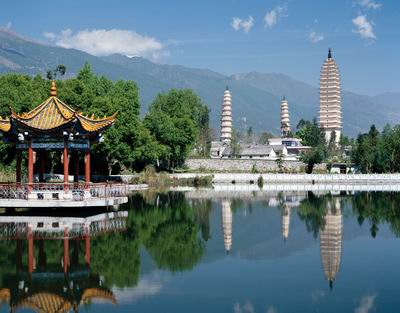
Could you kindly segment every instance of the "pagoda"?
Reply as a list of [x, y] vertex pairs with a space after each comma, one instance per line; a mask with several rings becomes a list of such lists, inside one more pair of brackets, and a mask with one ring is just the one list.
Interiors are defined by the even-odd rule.
[[49, 98], [31, 111], [26, 113], [16, 113], [11, 108], [11, 115], [6, 118], [0, 118], [0, 131], [3, 136], [3, 141], [15, 144], [16, 148], [16, 184], [21, 186], [21, 175], [22, 153], [27, 150], [28, 158], [27, 162], [28, 166], [27, 176], [28, 198], [35, 186], [34, 173], [38, 173], [38, 183], [44, 182], [45, 164], [46, 158], [51, 150], [61, 152], [61, 160], [63, 164], [63, 199], [68, 199], [72, 197], [68, 180], [70, 158], [74, 169], [74, 182], [79, 183], [79, 161], [83, 156], [85, 167], [84, 176], [87, 189], [91, 180], [90, 167], [90, 150], [93, 144], [104, 140], [102, 132], [115, 123], [116, 114], [105, 118], [88, 117], [68, 106], [57, 97], [56, 81], [52, 81]]
[[291, 132], [291, 127], [290, 123], [289, 114], [288, 102], [285, 96], [284, 96], [281, 102], [281, 137], [286, 139]]
[[319, 119], [320, 127], [324, 134], [326, 142], [329, 143], [331, 139], [331, 134], [335, 133], [335, 142], [339, 143], [341, 134], [342, 122], [341, 99], [340, 76], [338, 67], [332, 56], [331, 48], [329, 49], [327, 58], [323, 63], [320, 75], [320, 90], [319, 94], [320, 102]]
[[230, 144], [232, 140], [232, 99], [230, 91], [227, 85], [224, 94], [222, 107], [221, 120], [221, 132], [220, 141], [225, 143]]

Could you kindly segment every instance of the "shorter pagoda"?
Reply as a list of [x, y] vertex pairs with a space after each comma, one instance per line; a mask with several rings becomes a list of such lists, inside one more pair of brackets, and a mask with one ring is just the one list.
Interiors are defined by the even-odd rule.
[[[0, 118], [0, 131], [3, 136], [3, 141], [12, 143], [16, 145], [16, 184], [22, 186], [21, 175], [22, 152], [27, 150], [28, 160], [27, 183], [28, 199], [37, 199], [37, 195], [30, 196], [36, 189], [36, 183], [44, 183], [45, 164], [49, 151], [61, 151], [61, 160], [63, 164], [63, 182], [60, 186], [63, 190], [62, 199], [72, 199], [71, 187], [68, 182], [70, 157], [73, 164], [75, 184], [79, 182], [79, 159], [84, 156], [85, 171], [84, 176], [87, 190], [91, 179], [90, 168], [90, 149], [93, 144], [103, 140], [102, 132], [115, 123], [116, 114], [105, 118], [88, 117], [76, 111], [61, 101], [57, 96], [57, 90], [55, 81], [51, 81], [50, 98], [29, 112], [20, 114], [15, 112], [11, 109], [11, 116], [5, 119]], [[54, 200], [54, 196], [49, 193], [43, 192], [43, 188], [40, 188], [40, 197]], [[34, 173], [38, 173], [38, 181], [34, 181]]]

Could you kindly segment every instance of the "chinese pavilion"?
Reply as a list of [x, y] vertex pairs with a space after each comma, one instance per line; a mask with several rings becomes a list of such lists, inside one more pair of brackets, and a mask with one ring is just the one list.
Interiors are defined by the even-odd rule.
[[74, 176], [74, 182], [78, 182], [79, 178], [79, 162], [81, 155], [84, 155], [85, 170], [84, 174], [86, 186], [90, 181], [90, 151], [92, 144], [97, 142], [102, 141], [102, 131], [111, 126], [115, 120], [116, 114], [108, 117], [100, 118], [86, 116], [68, 106], [57, 97], [57, 90], [55, 81], [51, 81], [50, 97], [41, 104], [29, 112], [20, 114], [15, 112], [11, 109], [11, 116], [4, 119], [0, 117], [0, 131], [3, 135], [3, 140], [7, 142], [15, 143], [16, 147], [16, 182], [21, 184], [21, 168], [22, 152], [27, 150], [28, 160], [28, 170], [27, 179], [28, 187], [31, 191], [34, 183], [34, 172], [38, 173], [38, 182], [44, 182], [44, 177], [46, 156], [51, 151], [58, 151], [62, 152], [64, 190], [64, 194], [68, 194], [69, 158], [73, 162]]

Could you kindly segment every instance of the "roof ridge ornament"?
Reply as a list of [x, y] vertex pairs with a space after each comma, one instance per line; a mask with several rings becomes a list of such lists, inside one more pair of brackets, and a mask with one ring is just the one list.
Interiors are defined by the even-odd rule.
[[52, 80], [51, 83], [50, 95], [56, 97], [57, 95], [57, 89], [55, 80]]

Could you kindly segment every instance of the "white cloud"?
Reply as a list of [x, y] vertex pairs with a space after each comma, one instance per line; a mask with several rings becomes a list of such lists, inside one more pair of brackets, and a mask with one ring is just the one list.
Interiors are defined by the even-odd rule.
[[279, 18], [285, 16], [287, 16], [286, 11], [287, 13], [287, 5], [286, 3], [284, 4], [276, 7], [270, 11], [267, 11], [267, 12], [264, 17], [264, 26], [270, 28], [277, 24]]
[[313, 43], [317, 43], [323, 40], [324, 40], [324, 36], [320, 34], [318, 34], [314, 31], [311, 31], [308, 36], [308, 39]]
[[128, 56], [139, 56], [155, 60], [157, 60], [166, 54], [164, 45], [154, 38], [139, 34], [135, 31], [116, 29], [107, 30], [103, 29], [84, 30], [74, 33], [69, 29], [65, 29], [58, 34], [49, 32], [45, 32], [43, 35], [58, 46], [66, 48], [73, 48], [84, 51], [97, 56], [101, 56], [110, 55], [116, 53], [122, 54]]
[[360, 304], [359, 305], [355, 310], [354, 312], [357, 313], [366, 313], [370, 312], [373, 308], [376, 296], [377, 295], [368, 295], [370, 296], [365, 296], [360, 300]]
[[360, 15], [358, 16], [352, 20], [353, 24], [358, 28], [354, 30], [353, 31], [353, 32], [359, 34], [362, 38], [367, 39], [375, 39], [376, 37], [373, 31], [373, 22], [368, 21], [368, 20], [365, 15]]
[[232, 28], [236, 31], [238, 31], [241, 29], [243, 29], [245, 33], [248, 33], [250, 31], [254, 24], [254, 18], [251, 16], [249, 16], [247, 20], [244, 20], [240, 18], [236, 17], [233, 18], [231, 24]]
[[382, 5], [381, 3], [375, 2], [372, 0], [358, 0], [356, 3], [361, 6], [368, 9], [378, 9], [378, 8], [382, 7]]

